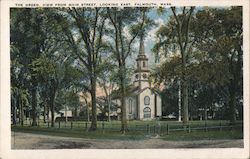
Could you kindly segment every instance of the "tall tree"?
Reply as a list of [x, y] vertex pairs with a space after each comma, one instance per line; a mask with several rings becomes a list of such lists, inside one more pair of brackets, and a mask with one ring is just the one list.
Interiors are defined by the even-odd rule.
[[79, 66], [86, 70], [89, 78], [90, 87], [85, 86], [84, 90], [90, 91], [91, 97], [92, 115], [90, 131], [96, 131], [97, 127], [96, 90], [97, 77], [98, 75], [100, 60], [104, 53], [103, 49], [104, 43], [103, 39], [104, 29], [106, 19], [105, 14], [105, 8], [72, 8], [62, 11], [66, 14], [61, 14], [60, 25], [64, 26], [60, 29], [65, 33], [65, 39], [68, 43], [69, 49], [71, 49], [73, 53], [77, 56]]
[[38, 83], [37, 78], [33, 74], [31, 66], [32, 61], [38, 58], [42, 54], [43, 50], [43, 45], [45, 44], [46, 36], [46, 32], [44, 29], [44, 14], [41, 10], [31, 9], [27, 9], [21, 8], [23, 9], [11, 9], [10, 13], [11, 19], [11, 31], [10, 35], [11, 41], [11, 47], [16, 49], [19, 51], [11, 52], [11, 54], [18, 53], [18, 60], [20, 64], [24, 66], [23, 68], [28, 75], [26, 79], [30, 85], [28, 87], [31, 95], [32, 115], [32, 120], [33, 118], [32, 124], [33, 126], [37, 125], [36, 117], [37, 117], [36, 111], [37, 105], [37, 91]]
[[171, 52], [180, 53], [182, 70], [181, 78], [181, 89], [182, 99], [183, 119], [183, 123], [186, 125], [189, 119], [188, 108], [188, 85], [187, 72], [187, 68], [189, 61], [189, 55], [191, 54], [193, 45], [193, 39], [191, 34], [190, 33], [190, 25], [195, 7], [183, 7], [181, 8], [171, 7], [171, 10], [173, 15], [168, 22], [167, 25], [161, 27], [158, 32], [158, 36], [160, 40], [160, 42], [155, 45], [154, 50], [155, 52], [159, 52], [160, 49], [163, 49], [165, 54], [169, 54], [169, 52]]
[[45, 90], [47, 93], [48, 102], [51, 114], [51, 126], [54, 127], [54, 119], [55, 103], [54, 103], [56, 96], [57, 91], [59, 88], [59, 77], [58, 73], [60, 68], [59, 67], [57, 63], [51, 59], [45, 56], [41, 56], [41, 57], [33, 61], [32, 64], [33, 76], [36, 76], [39, 82], [40, 81], [44, 81], [39, 84], [46, 85]]
[[213, 71], [210, 71], [210, 76], [207, 81], [212, 78], [213, 79], [212, 83], [219, 86], [223, 85], [226, 86], [227, 90], [226, 92], [228, 101], [227, 101], [226, 105], [228, 105], [228, 115], [231, 122], [235, 122], [236, 118], [236, 106], [239, 101], [236, 101], [242, 99], [243, 73], [242, 66], [243, 68], [243, 61], [242, 57], [243, 53], [242, 47], [243, 43], [242, 24], [242, 7], [228, 7], [230, 8], [215, 9], [217, 8], [211, 9], [208, 8], [200, 11], [196, 14], [195, 22], [192, 28], [193, 32], [196, 34], [197, 40], [196, 46], [202, 53], [204, 55], [203, 60], [206, 65], [214, 68]]
[[[126, 89], [126, 77], [127, 73], [126, 66], [126, 61], [127, 57], [131, 54], [132, 50], [132, 45], [138, 35], [143, 33], [144, 29], [143, 30], [146, 19], [146, 9], [144, 8], [107, 8], [109, 20], [111, 24], [114, 29], [111, 36], [114, 41], [114, 45], [110, 45], [114, 54], [116, 61], [117, 61], [119, 70], [118, 69], [119, 86], [121, 93], [121, 129], [122, 133], [125, 133], [128, 129], [127, 124], [126, 105], [125, 101]], [[127, 33], [125, 29], [128, 29], [130, 36], [127, 35]]]
[[[189, 88], [190, 89], [189, 96], [195, 91], [200, 100], [199, 99], [199, 104], [191, 98], [188, 103], [192, 103], [193, 106], [197, 105], [204, 105], [204, 115], [206, 112], [207, 108], [212, 108], [215, 103], [225, 106], [229, 117], [232, 122], [235, 122], [236, 112], [236, 105], [238, 105], [242, 99], [242, 20], [242, 7], [229, 7], [227, 8], [203, 8], [196, 11], [194, 16], [190, 17], [189, 38], [190, 43], [187, 44], [192, 47], [187, 48], [185, 75], [186, 80], [192, 83]], [[155, 52], [161, 51], [165, 54], [168, 53], [175, 52], [179, 45], [178, 31], [176, 28], [177, 24], [175, 19], [179, 17], [181, 20], [183, 17], [179, 9], [172, 8], [172, 12], [175, 10], [181, 14], [171, 17], [166, 26], [161, 27], [157, 34], [160, 41], [155, 46]], [[158, 71], [158, 76], [160, 76], [164, 79], [176, 79], [176, 77], [182, 77], [183, 69], [179, 67], [184, 65], [176, 61], [174, 57], [170, 57], [166, 60]], [[192, 86], [194, 82], [197, 86]], [[204, 97], [206, 93], [208, 97]], [[191, 12], [186, 12], [187, 14]], [[177, 43], [178, 45], [173, 45]]]

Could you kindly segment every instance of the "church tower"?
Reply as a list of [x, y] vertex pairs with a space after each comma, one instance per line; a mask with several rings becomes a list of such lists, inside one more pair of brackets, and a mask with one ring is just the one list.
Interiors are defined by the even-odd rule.
[[139, 53], [136, 60], [137, 64], [137, 67], [135, 71], [134, 86], [139, 87], [139, 89], [143, 89], [144, 88], [149, 87], [149, 80], [150, 70], [148, 68], [148, 59], [146, 55], [145, 56], [145, 51], [143, 37], [142, 35], [140, 39]]

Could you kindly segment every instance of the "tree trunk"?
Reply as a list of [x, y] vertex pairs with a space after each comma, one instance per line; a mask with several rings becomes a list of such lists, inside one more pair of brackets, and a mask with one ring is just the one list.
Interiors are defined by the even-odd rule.
[[171, 7], [172, 12], [174, 16], [175, 20], [177, 24], [176, 26], [177, 34], [177, 41], [180, 48], [181, 57], [182, 63], [182, 78], [181, 76], [182, 82], [182, 92], [181, 92], [183, 99], [182, 98], [183, 116], [183, 124], [185, 125], [187, 124], [189, 119], [188, 104], [188, 82], [186, 78], [187, 56], [189, 52], [188, 51], [187, 46], [190, 41], [189, 40], [189, 33], [190, 21], [192, 14], [194, 10], [194, 7], [191, 7], [188, 14], [185, 13], [185, 9], [183, 7], [183, 14], [179, 14], [182, 16], [178, 16], [175, 7]]
[[125, 78], [122, 76], [120, 80], [121, 80], [121, 131], [124, 135], [126, 132], [127, 130], [128, 132], [127, 121], [126, 107], [125, 94]]
[[68, 120], [67, 109], [67, 106], [65, 106], [65, 121], [67, 124]]
[[208, 119], [207, 110], [207, 105], [205, 105], [204, 112], [204, 120], [207, 120]]
[[46, 103], [47, 109], [47, 120], [49, 123], [49, 118], [50, 120], [49, 115], [50, 108], [49, 110], [48, 100], [46, 101], [47, 105]]
[[13, 125], [16, 125], [16, 106], [17, 108], [16, 104], [16, 100], [13, 96], [12, 112], [12, 119]]
[[110, 107], [111, 103], [110, 92], [109, 94], [106, 86], [106, 82], [104, 82], [103, 85], [104, 90], [106, 97], [108, 105], [108, 123], [110, 120]]
[[96, 77], [92, 77], [91, 80], [91, 93], [92, 111], [91, 124], [90, 131], [95, 131], [97, 128], [97, 115], [96, 111], [97, 113], [96, 108]]
[[55, 99], [56, 93], [57, 85], [54, 79], [53, 81], [52, 79], [51, 83], [51, 87], [50, 92], [51, 90], [50, 97], [50, 102], [51, 116], [51, 127], [54, 127], [55, 123], [54, 115], [55, 111], [54, 101]]
[[55, 123], [54, 116], [54, 109], [55, 111], [54, 104], [55, 92], [52, 92], [50, 98], [50, 102], [51, 116], [51, 127], [54, 127], [54, 121]]
[[18, 93], [17, 97], [16, 110], [15, 108], [16, 112], [17, 113], [15, 113], [17, 117], [16, 118], [16, 119], [19, 125], [21, 122], [21, 118], [20, 120], [21, 116], [21, 111], [20, 113], [21, 105], [21, 97], [19, 93]]
[[108, 101], [108, 122], [110, 122], [111, 121], [110, 116], [110, 103], [111, 105], [110, 101], [110, 97], [107, 98], [109, 98]]
[[241, 83], [243, 86], [243, 83], [239, 81], [242, 80], [242, 74], [241, 76], [242, 68], [242, 55], [243, 53], [240, 46], [237, 50], [238, 54], [238, 60], [235, 67], [234, 65], [233, 67], [233, 63], [231, 61], [231, 65], [230, 70], [231, 71], [233, 75], [233, 79], [230, 80], [229, 87], [229, 118], [231, 119], [229, 119], [232, 124], [234, 124], [236, 120], [236, 94], [238, 83]]
[[74, 115], [75, 117], [78, 116], [77, 113], [77, 108], [75, 107], [74, 111]]
[[89, 110], [89, 106], [90, 106], [88, 102], [87, 104], [87, 120], [89, 123], [90, 119]]
[[32, 97], [32, 126], [37, 126], [37, 118], [36, 120], [37, 117], [36, 112], [37, 114], [36, 110], [37, 104], [37, 99], [36, 95], [37, 91], [36, 84], [34, 84], [32, 90], [31, 89], [32, 93], [31, 91]]
[[21, 100], [20, 105], [20, 111], [19, 115], [20, 113], [21, 124], [23, 127], [24, 123], [24, 115], [23, 104]]
[[188, 103], [188, 89], [187, 82], [188, 81], [184, 80], [182, 82], [182, 91], [181, 95], [182, 93], [182, 99], [183, 97], [182, 101], [183, 113], [183, 124], [185, 125], [187, 124], [189, 120]]
[[43, 119], [44, 123], [46, 123], [46, 103], [44, 103], [43, 108], [44, 108]]
[[229, 119], [232, 124], [235, 123], [236, 119], [235, 104], [236, 106], [236, 88], [235, 90], [236, 85], [235, 87], [236, 83], [232, 81], [230, 82], [229, 91], [229, 98], [230, 96], [229, 101]]

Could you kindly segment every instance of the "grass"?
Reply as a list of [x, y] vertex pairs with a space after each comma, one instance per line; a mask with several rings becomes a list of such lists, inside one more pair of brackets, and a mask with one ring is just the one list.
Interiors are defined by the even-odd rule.
[[[146, 129], [148, 125], [149, 126], [151, 127], [156, 126], [160, 126], [163, 128], [170, 127], [168, 128], [175, 129], [179, 129], [183, 128], [183, 126], [182, 122], [174, 121], [159, 121], [155, 120], [149, 121], [141, 121], [135, 120], [133, 121], [127, 121], [129, 130], [130, 129], [134, 129], [139, 128]], [[189, 126], [192, 128], [210, 126], [224, 126], [229, 125], [229, 122], [225, 120], [212, 120], [202, 121], [196, 120], [198, 121], [189, 121], [188, 127]], [[71, 123], [74, 130], [76, 128], [80, 129], [84, 129], [89, 128], [91, 124], [90, 122], [82, 121], [76, 121], [70, 122], [70, 121], [66, 123], [67, 122], [61, 121], [63, 122], [55, 122], [55, 128], [65, 128], [71, 128]], [[104, 121], [98, 121], [97, 123], [97, 127], [102, 130], [103, 126], [105, 130], [115, 130], [119, 131], [119, 130], [121, 126], [121, 121], [114, 121], [108, 122]], [[39, 123], [39, 127], [44, 127], [44, 128], [48, 127], [48, 123], [44, 123], [40, 121]], [[25, 126], [27, 126], [30, 124], [26, 123], [25, 122]], [[243, 121], [239, 121], [237, 122], [241, 122]]]
[[[183, 127], [183, 126], [182, 122], [174, 121], [155, 121], [157, 120], [147, 121], [134, 120], [132, 121], [127, 121], [129, 129], [130, 127], [132, 128], [137, 126], [144, 127], [142, 126], [146, 127], [148, 125], [152, 126], [155, 125], [159, 125], [159, 124], [164, 127], [165, 126], [168, 124], [172, 128], [178, 128]], [[189, 121], [189, 125], [192, 127], [198, 127], [205, 126], [205, 123], [207, 126], [216, 125], [228, 125], [229, 123], [228, 121], [224, 120], [212, 120], [202, 121], [196, 120], [198, 121]], [[103, 123], [105, 128], [115, 129], [119, 129], [121, 126], [121, 121], [114, 121], [108, 122], [104, 121], [98, 121], [97, 124], [98, 128], [102, 128], [103, 125]], [[90, 127], [91, 122], [81, 121], [73, 121], [73, 128], [82, 128], [86, 127], [86, 123], [87, 123], [87, 127]], [[70, 121], [66, 123], [62, 121], [61, 123], [60, 121], [60, 127], [62, 128], [64, 127], [69, 128], [71, 127], [71, 123]], [[48, 125], [47, 123], [43, 123], [41, 120], [39, 124], [41, 128], [42, 127], [47, 127]], [[55, 122], [55, 127], [59, 127], [59, 122]], [[27, 122], [26, 125], [29, 125]]]
[[71, 130], [62, 128], [60, 129], [56, 128], [52, 128], [34, 127], [24, 127], [16, 126], [11, 128], [11, 130], [15, 132], [20, 132], [36, 134], [47, 135], [55, 136], [68, 137], [82, 138], [95, 139], [110, 139], [129, 140], [138, 140], [145, 139], [145, 136], [140, 132], [129, 132], [125, 134], [127, 135], [122, 135], [121, 132], [117, 131], [107, 131], [103, 132], [102, 130], [98, 130], [93, 132], [89, 132], [85, 130], [79, 129], [73, 129]]
[[199, 140], [212, 140], [229, 139], [243, 139], [243, 133], [241, 130], [237, 129], [232, 129], [234, 130], [230, 130], [214, 131], [216, 130], [206, 132], [202, 131], [195, 131], [190, 133], [178, 132], [171, 133], [168, 135], [161, 136], [161, 139], [171, 141], [182, 141]]
[[[73, 122], [73, 129], [70, 130], [71, 122], [66, 123], [61, 121], [60, 126], [59, 130], [59, 123], [55, 123], [55, 128], [47, 127], [47, 125], [40, 125], [40, 127], [36, 127], [24, 126], [25, 127], [17, 126], [12, 126], [12, 131], [39, 134], [58, 136], [69, 137], [73, 137], [93, 139], [106, 139], [129, 140], [138, 140], [145, 139], [155, 134], [153, 129], [156, 125], [156, 132], [158, 132], [157, 126], [161, 125], [161, 129], [166, 133], [166, 125], [168, 125], [170, 129], [170, 135], [162, 135], [161, 139], [165, 140], [182, 141], [188, 140], [219, 139], [242, 139], [243, 137], [242, 127], [236, 127], [231, 130], [230, 128], [223, 128], [221, 132], [219, 129], [209, 129], [206, 133], [203, 128], [203, 130], [194, 130], [190, 133], [183, 131], [183, 124], [179, 122], [175, 121], [128, 121], [129, 131], [126, 135], [122, 135], [120, 131], [120, 121], [112, 121], [112, 122], [98, 122], [98, 130], [94, 132], [88, 132], [86, 128], [86, 122]], [[205, 121], [192, 121], [188, 123], [191, 128], [204, 127], [205, 125], [209, 126], [228, 125], [228, 121], [207, 121], [205, 124]], [[147, 125], [149, 125], [150, 131], [150, 135], [147, 130]], [[89, 127], [91, 123], [87, 123], [87, 127]], [[103, 123], [104, 123], [104, 132], [102, 127]], [[180, 129], [179, 131], [175, 131], [174, 129]]]

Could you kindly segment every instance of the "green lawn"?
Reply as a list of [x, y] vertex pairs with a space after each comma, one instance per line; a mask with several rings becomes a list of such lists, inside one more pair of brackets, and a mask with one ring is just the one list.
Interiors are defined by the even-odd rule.
[[[83, 122], [72, 122], [72, 130], [71, 127], [71, 122], [60, 122], [60, 129], [59, 127], [59, 123], [56, 123], [54, 128], [48, 127], [47, 128], [47, 124], [39, 125], [39, 127], [23, 126], [25, 127], [17, 126], [12, 126], [12, 131], [33, 133], [38, 134], [52, 135], [56, 136], [75, 137], [95, 139], [108, 139], [131, 140], [138, 140], [143, 139], [154, 136], [160, 132], [162, 139], [167, 140], [172, 140], [176, 141], [181, 140], [192, 140], [215, 139], [242, 139], [243, 137], [242, 127], [238, 126], [233, 128], [227, 127], [220, 129], [219, 127], [214, 129], [204, 129], [205, 126], [225, 126], [230, 123], [227, 121], [193, 121], [189, 122], [187, 129], [183, 130], [183, 124], [179, 122], [175, 121], [128, 121], [129, 132], [125, 135], [122, 135], [120, 131], [120, 121], [113, 121], [111, 122], [98, 122], [98, 130], [95, 132], [88, 132], [88, 129], [91, 123]], [[191, 127], [191, 132], [189, 133], [188, 128]], [[203, 128], [201, 129], [194, 129], [196, 128]], [[169, 128], [169, 132], [167, 131]]]
[[[135, 120], [133, 121], [127, 121], [129, 127], [134, 128], [132, 127], [141, 126], [139, 127], [150, 125], [150, 126], [157, 125], [165, 126], [168, 125], [172, 127], [170, 128], [176, 128], [183, 127], [183, 126], [182, 122], [174, 121], [158, 121], [154, 120], [150, 121], [141, 121]], [[229, 122], [225, 120], [212, 120], [202, 121], [196, 120], [198, 121], [189, 121], [189, 125], [192, 127], [199, 127], [207, 125], [207, 126], [218, 125], [225, 125], [229, 124]], [[97, 124], [98, 128], [102, 128], [103, 126], [106, 128], [110, 128], [119, 129], [121, 124], [121, 121], [113, 121], [109, 122], [105, 121], [98, 121]], [[81, 121], [73, 121], [73, 128], [79, 128], [90, 127], [91, 122]], [[63, 128], [63, 127], [69, 128], [71, 127], [71, 123], [69, 120], [67, 123], [63, 121], [61, 122], [60, 123], [60, 127]], [[39, 123], [40, 128], [41, 127], [48, 127], [48, 124], [41, 121]], [[55, 122], [55, 127], [59, 127], [59, 122]], [[26, 125], [29, 125], [29, 123], [26, 123]]]
[[197, 131], [189, 133], [177, 132], [171, 133], [168, 135], [164, 135], [160, 137], [164, 140], [173, 141], [182, 141], [199, 140], [210, 140], [227, 139], [243, 139], [243, 133], [242, 131], [238, 129], [233, 129], [235, 130], [231, 130], [213, 131], [215, 130], [206, 132], [202, 131]]
[[98, 130], [94, 132], [89, 132], [85, 130], [81, 129], [73, 129], [71, 130], [63, 128], [60, 129], [56, 128], [52, 128], [32, 127], [27, 127], [13, 126], [11, 130], [15, 132], [21, 132], [37, 134], [48, 135], [56, 136], [69, 137], [85, 138], [92, 139], [110, 139], [129, 140], [136, 140], [145, 139], [146, 137], [140, 132], [130, 132], [126, 133], [126, 135], [121, 134], [121, 132], [117, 131], [104, 131]]

